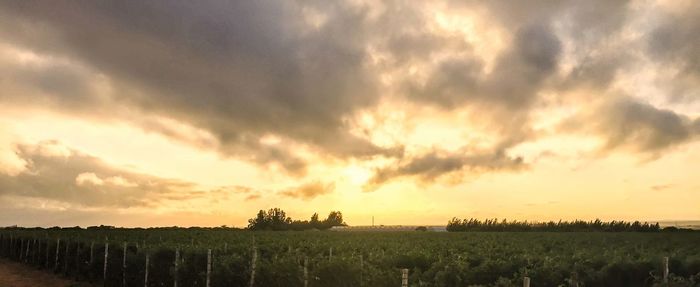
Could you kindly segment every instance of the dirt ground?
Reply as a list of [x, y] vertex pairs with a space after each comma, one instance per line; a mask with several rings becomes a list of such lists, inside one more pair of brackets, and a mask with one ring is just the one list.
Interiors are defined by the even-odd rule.
[[0, 287], [35, 287], [39, 286], [44, 287], [54, 287], [83, 286], [69, 280], [64, 279], [45, 271], [39, 270], [14, 262], [3, 259], [0, 259]]

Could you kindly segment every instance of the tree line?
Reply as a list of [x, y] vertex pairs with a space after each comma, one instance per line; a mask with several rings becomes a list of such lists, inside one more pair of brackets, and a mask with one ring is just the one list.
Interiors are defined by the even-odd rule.
[[472, 218], [468, 219], [459, 219], [455, 217], [448, 222], [446, 229], [451, 232], [480, 231], [509, 231], [520, 232], [524, 231], [565, 232], [588, 232], [592, 231], [613, 232], [659, 232], [661, 229], [658, 223], [651, 223], [635, 221], [634, 222], [616, 221], [605, 222], [598, 219], [591, 221], [576, 220], [572, 221], [561, 221], [537, 222], [519, 221], [515, 220], [511, 221], [494, 219], [481, 220]]
[[343, 217], [341, 211], [331, 211], [325, 220], [320, 220], [318, 213], [314, 213], [309, 220], [294, 220], [286, 215], [286, 212], [279, 208], [273, 208], [266, 211], [260, 210], [255, 217], [248, 220], [248, 230], [271, 230], [275, 231], [294, 230], [309, 230], [313, 229], [324, 230], [336, 226], [346, 226], [347, 224], [343, 221]]

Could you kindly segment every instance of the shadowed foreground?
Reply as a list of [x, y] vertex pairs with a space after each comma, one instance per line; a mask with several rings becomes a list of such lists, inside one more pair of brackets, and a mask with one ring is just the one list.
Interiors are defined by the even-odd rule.
[[34, 287], [38, 286], [47, 287], [56, 287], [79, 286], [74, 282], [60, 278], [52, 274], [38, 270], [36, 270], [21, 264], [3, 259], [0, 259], [0, 286], [5, 287]]

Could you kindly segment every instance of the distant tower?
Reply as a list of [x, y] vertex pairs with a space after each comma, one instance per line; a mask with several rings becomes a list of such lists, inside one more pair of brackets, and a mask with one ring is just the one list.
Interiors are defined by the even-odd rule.
[[374, 223], [374, 216], [372, 216], [372, 226], [376, 225]]

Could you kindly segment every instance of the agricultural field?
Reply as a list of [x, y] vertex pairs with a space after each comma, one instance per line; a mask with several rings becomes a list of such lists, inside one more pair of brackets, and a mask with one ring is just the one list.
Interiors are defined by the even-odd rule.
[[[221, 228], [160, 228], [152, 229], [0, 229], [0, 255], [46, 271], [102, 286], [176, 286], [210, 286], [263, 286], [267, 287], [298, 286], [377, 286], [402, 286], [402, 269], [408, 269], [408, 286], [523, 286], [523, 277], [531, 278], [531, 286], [700, 286], [700, 232], [661, 232], [647, 233], [625, 232], [414, 232], [249, 231]], [[668, 257], [668, 283], [664, 283], [664, 257]]]

